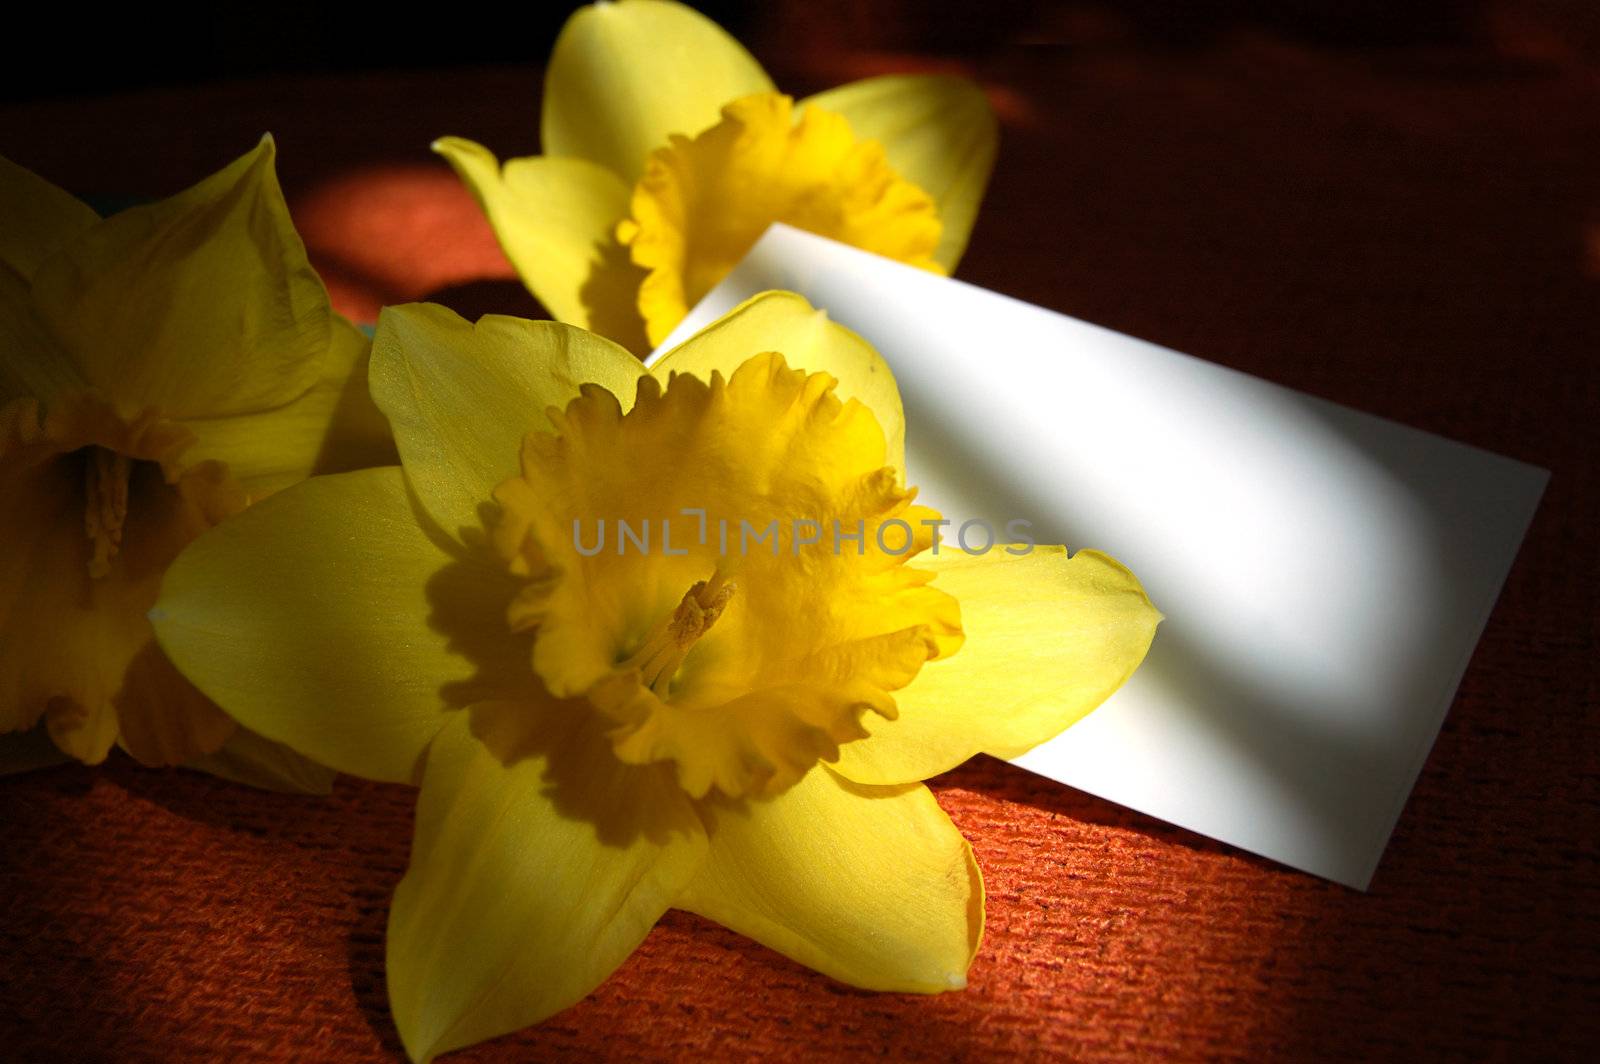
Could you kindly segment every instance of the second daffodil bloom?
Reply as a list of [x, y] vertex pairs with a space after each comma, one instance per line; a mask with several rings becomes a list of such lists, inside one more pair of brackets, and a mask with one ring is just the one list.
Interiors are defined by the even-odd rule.
[[191, 764], [272, 786], [325, 787], [326, 774], [244, 732], [182, 678], [158, 649], [147, 617], [168, 564], [191, 539], [266, 494], [312, 473], [394, 460], [387, 426], [363, 388], [369, 341], [333, 311], [289, 218], [273, 169], [274, 144], [266, 138], [256, 149], [183, 193], [102, 219], [86, 205], [28, 171], [0, 158], [0, 686], [0, 734], [0, 772], [38, 763], [46, 734], [60, 753], [95, 764], [117, 743], [145, 764]]
[[[568, 325], [489, 316], [473, 325], [434, 305], [387, 309], [378, 324], [371, 372], [374, 395], [394, 428], [403, 466], [310, 479], [200, 537], [173, 566], [153, 618], [163, 646], [190, 678], [248, 725], [342, 771], [421, 785], [413, 856], [390, 909], [387, 962], [390, 1003], [407, 1051], [419, 1060], [536, 1022], [580, 1000], [624, 960], [669, 906], [700, 913], [841, 981], [876, 990], [935, 992], [963, 986], [984, 926], [981, 877], [969, 847], [921, 782], [982, 750], [1013, 755], [1055, 735], [1111, 694], [1143, 659], [1159, 618], [1130, 572], [1105, 555], [1046, 546], [1025, 554], [931, 551], [927, 511], [902, 484], [902, 410], [889, 369], [865, 343], [789, 293], [770, 293], [748, 302], [648, 370], [620, 346]], [[836, 521], [857, 540], [811, 539]], [[741, 543], [744, 527], [770, 538]]]
[[881, 76], [834, 88], [798, 103], [779, 93], [756, 59], [716, 24], [681, 4], [652, 0], [624, 0], [585, 7], [571, 17], [557, 40], [547, 68], [541, 122], [542, 155], [499, 162], [487, 148], [452, 136], [434, 144], [475, 193], [520, 278], [555, 318], [598, 331], [638, 352], [660, 344], [691, 308], [737, 263], [771, 223], [782, 222], [932, 271], [953, 272], [967, 242], [995, 156], [997, 124], [980, 89], [966, 80], [942, 76]]

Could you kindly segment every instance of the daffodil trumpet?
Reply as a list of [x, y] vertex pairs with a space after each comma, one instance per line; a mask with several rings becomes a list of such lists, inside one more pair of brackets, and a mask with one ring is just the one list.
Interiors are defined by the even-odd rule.
[[394, 460], [387, 426], [364, 387], [369, 341], [333, 311], [290, 221], [274, 172], [271, 139], [184, 193], [102, 219], [91, 208], [27, 170], [0, 158], [0, 489], [0, 734], [0, 771], [15, 771], [67, 757], [98, 764], [116, 744], [149, 765], [186, 764], [269, 787], [326, 790], [330, 773], [245, 731], [183, 679], [157, 647], [147, 616], [167, 565], [190, 540], [268, 493], [311, 474]]
[[[902, 408], [889, 369], [868, 345], [790, 293], [770, 293], [748, 302], [648, 369], [622, 347], [570, 325], [489, 316], [473, 325], [434, 305], [388, 308], [379, 321], [371, 367], [372, 393], [394, 427], [401, 466], [310, 479], [201, 535], [172, 566], [153, 617], [161, 645], [191, 680], [249, 727], [338, 769], [373, 779], [420, 783], [415, 844], [388, 918], [387, 977], [393, 1014], [407, 1052], [417, 1061], [537, 1022], [582, 999], [625, 959], [669, 906], [701, 914], [834, 978], [865, 989], [930, 993], [962, 987], [983, 931], [982, 879], [972, 851], [921, 781], [982, 751], [1011, 756], [1055, 735], [1107, 698], [1143, 660], [1159, 618], [1132, 574], [1107, 555], [1044, 545], [1021, 553], [930, 552], [929, 511], [905, 485]], [[914, 552], [797, 550], [789, 518], [798, 514], [876, 527], [895, 518], [918, 532]], [[677, 551], [581, 552], [571, 541], [573, 521], [640, 520], [666, 514]], [[722, 555], [698, 540], [699, 509], [777, 525], [781, 550]]]
[[523, 282], [556, 319], [596, 330], [640, 354], [662, 342], [688, 311], [737, 263], [771, 223], [782, 222], [929, 270], [952, 273], [965, 248], [995, 156], [998, 128], [982, 91], [968, 80], [947, 76], [887, 75], [847, 84], [798, 102], [778, 92], [761, 65], [723, 29], [686, 6], [662, 0], [623, 0], [583, 7], [570, 18], [556, 42], [547, 68], [541, 122], [542, 155], [499, 162], [490, 150], [464, 138], [444, 137], [433, 145], [472, 189]]

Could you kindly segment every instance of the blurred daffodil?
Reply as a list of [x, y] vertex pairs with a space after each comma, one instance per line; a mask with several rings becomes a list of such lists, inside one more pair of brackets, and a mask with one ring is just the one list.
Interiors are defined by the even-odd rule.
[[272, 141], [265, 138], [256, 149], [184, 193], [107, 218], [27, 170], [0, 158], [0, 549], [0, 732], [11, 733], [0, 745], [0, 771], [47, 761], [45, 735], [59, 752], [88, 763], [101, 762], [115, 742], [146, 764], [189, 764], [273, 787], [325, 787], [328, 774], [245, 732], [181, 677], [159, 650], [147, 617], [168, 564], [191, 539], [260, 497], [311, 473], [394, 460], [387, 427], [363, 386], [369, 342], [335, 314], [291, 224], [274, 172]]
[[544, 155], [499, 162], [487, 148], [453, 136], [435, 143], [479, 199], [505, 251], [527, 286], [557, 319], [593, 329], [639, 352], [662, 342], [693, 305], [723, 278], [772, 222], [782, 222], [927, 269], [951, 272], [965, 248], [995, 156], [997, 125], [980, 89], [963, 79], [939, 76], [880, 76], [831, 89], [798, 104], [778, 92], [755, 58], [716, 24], [683, 5], [661, 0], [625, 0], [586, 7], [573, 14], [557, 40], [546, 74], [541, 133]]
[[[933, 992], [962, 987], [984, 924], [982, 882], [970, 849], [921, 781], [983, 750], [1011, 756], [1055, 735], [1113, 693], [1143, 658], [1159, 618], [1131, 573], [1105, 555], [1046, 547], [1022, 555], [928, 550], [931, 515], [902, 486], [902, 410], [889, 369], [865, 343], [789, 293], [770, 293], [748, 302], [648, 370], [622, 348], [572, 326], [489, 316], [473, 325], [434, 305], [387, 309], [378, 324], [371, 372], [374, 395], [395, 429], [402, 466], [309, 479], [201, 536], [173, 566], [153, 617], [162, 646], [196, 684], [248, 725], [342, 771], [422, 785], [412, 860], [390, 910], [387, 969], [391, 1004], [405, 1047], [418, 1061], [536, 1022], [580, 1000], [624, 960], [669, 906], [698, 912], [842, 981], [874, 990]], [[655, 525], [649, 547], [621, 539], [592, 551], [598, 520]], [[834, 552], [791, 518], [862, 533]], [[733, 519], [774, 536], [770, 543], [724, 543], [720, 523]]]

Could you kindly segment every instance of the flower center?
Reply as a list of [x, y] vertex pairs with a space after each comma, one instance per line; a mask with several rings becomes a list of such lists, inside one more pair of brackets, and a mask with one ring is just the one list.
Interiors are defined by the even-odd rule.
[[86, 474], [85, 531], [91, 542], [90, 576], [97, 579], [105, 577], [109, 573], [111, 560], [120, 552], [124, 526], [128, 515], [129, 485], [132, 462], [128, 456], [97, 446], [92, 446], [87, 449], [85, 465]]
[[[130, 415], [100, 395], [85, 391], [56, 396], [47, 408], [30, 396], [0, 404], [0, 506], [18, 543], [9, 545], [0, 599], [9, 599], [11, 626], [3, 631], [7, 652], [0, 655], [0, 688], [20, 700], [9, 707], [24, 727], [43, 717], [52, 739], [64, 751], [91, 764], [101, 761], [114, 741], [147, 764], [174, 764], [217, 749], [234, 730], [230, 720], [179, 677], [155, 646], [146, 613], [155, 603], [165, 569], [190, 541], [246, 504], [244, 491], [218, 460], [183, 461], [196, 436], [189, 428], [152, 410]], [[29, 625], [27, 619], [41, 617], [49, 623]]]
[[724, 107], [722, 121], [692, 139], [679, 135], [651, 154], [631, 199], [631, 216], [619, 224], [616, 237], [629, 248], [633, 263], [648, 270], [637, 299], [652, 345], [659, 345], [695, 303], [728, 274], [772, 222], [781, 222], [910, 264], [941, 273], [933, 257], [942, 231], [933, 198], [891, 168], [878, 141], [857, 140], [843, 116], [809, 105], [795, 121], [792, 98], [773, 93], [747, 97]]
[[[62, 395], [46, 411], [35, 398], [19, 398], [0, 407], [0, 483], [11, 483], [15, 491], [39, 490], [50, 478], [61, 477], [82, 491], [82, 531], [89, 544], [86, 571], [95, 581], [108, 577], [127, 546], [130, 526], [136, 526], [133, 538], [148, 537], [153, 528], [169, 526], [179, 545], [245, 505], [244, 492], [219, 462], [188, 464], [182, 458], [195, 439], [191, 430], [150, 408], [130, 417], [98, 394], [85, 392]], [[6, 505], [22, 504], [7, 498]]]
[[639, 649], [619, 666], [623, 670], [638, 669], [643, 684], [659, 697], [666, 697], [673, 678], [695, 644], [717, 621], [737, 590], [737, 585], [727, 581], [723, 572], [718, 569], [709, 581], [696, 581], [671, 614], [663, 616]]
[[[496, 487], [500, 513], [493, 541], [511, 570], [527, 580], [508, 609], [512, 626], [536, 632], [532, 665], [547, 689], [558, 698], [583, 698], [606, 722], [616, 756], [631, 764], [671, 763], [681, 788], [697, 798], [715, 789], [728, 796], [777, 793], [866, 733], [863, 716], [895, 717], [894, 696], [929, 659], [954, 652], [962, 640], [956, 603], [905, 562], [930, 543], [932, 511], [917, 506], [886, 460], [883, 432], [866, 406], [837, 399], [832, 377], [790, 369], [776, 353], [749, 358], [729, 378], [674, 375], [664, 393], [654, 377], [641, 378], [635, 403], [624, 413], [615, 395], [592, 385], [551, 419], [558, 432], [525, 438], [520, 475]], [[610, 538], [595, 540], [602, 521]]]

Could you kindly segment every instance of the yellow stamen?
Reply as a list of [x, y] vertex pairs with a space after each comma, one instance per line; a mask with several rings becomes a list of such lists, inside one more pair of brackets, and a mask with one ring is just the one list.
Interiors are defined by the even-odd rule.
[[131, 460], [125, 455], [100, 447], [90, 447], [86, 469], [85, 533], [94, 545], [89, 567], [90, 577], [98, 579], [109, 574], [111, 561], [120, 550], [124, 525], [127, 517]]
[[709, 581], [698, 581], [692, 586], [672, 613], [659, 621], [639, 649], [622, 664], [623, 669], [640, 669], [642, 683], [659, 696], [665, 696], [672, 680], [695, 644], [717, 621], [737, 590], [737, 584], [727, 581], [724, 573], [718, 569]]

